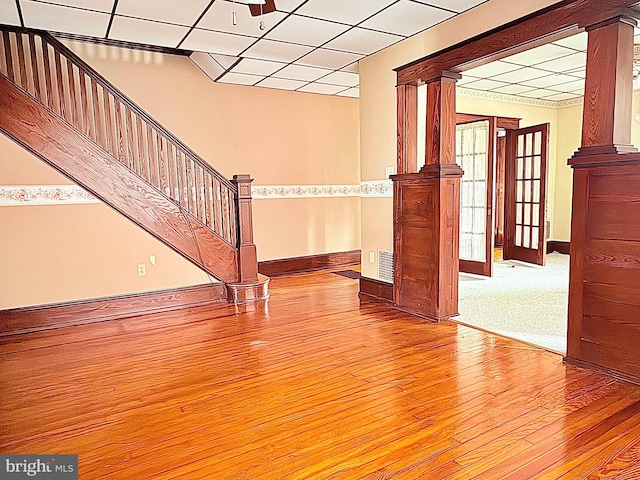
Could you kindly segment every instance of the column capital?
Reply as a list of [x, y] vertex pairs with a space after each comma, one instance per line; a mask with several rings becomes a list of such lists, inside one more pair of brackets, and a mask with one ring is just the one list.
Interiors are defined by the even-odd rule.
[[435, 77], [429, 79], [424, 81], [425, 84], [430, 84], [428, 83], [447, 81], [456, 82], [462, 78], [462, 76], [460, 73], [447, 70], [443, 70], [439, 76]]

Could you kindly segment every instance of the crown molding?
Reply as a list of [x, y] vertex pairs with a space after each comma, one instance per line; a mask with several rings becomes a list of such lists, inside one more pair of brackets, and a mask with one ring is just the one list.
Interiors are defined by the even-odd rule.
[[484, 99], [524, 105], [558, 109], [569, 106], [577, 105], [582, 103], [582, 97], [561, 101], [556, 101], [530, 98], [513, 95], [502, 94], [495, 92], [484, 91], [460, 87], [456, 87], [456, 94], [466, 97], [479, 98]]

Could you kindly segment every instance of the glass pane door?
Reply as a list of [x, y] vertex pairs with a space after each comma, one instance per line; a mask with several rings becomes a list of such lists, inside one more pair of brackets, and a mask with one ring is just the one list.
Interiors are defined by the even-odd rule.
[[485, 263], [487, 259], [487, 197], [489, 157], [489, 120], [456, 125], [456, 163], [465, 171], [461, 181], [460, 243], [460, 260], [465, 260]]

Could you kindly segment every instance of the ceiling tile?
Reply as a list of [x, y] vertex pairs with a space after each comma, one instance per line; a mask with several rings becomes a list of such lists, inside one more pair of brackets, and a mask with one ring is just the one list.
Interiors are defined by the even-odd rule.
[[340, 92], [335, 95], [339, 96], [350, 97], [355, 98], [359, 98], [359, 88], [351, 88], [344, 91]]
[[508, 57], [504, 59], [507, 62], [523, 66], [533, 66], [537, 64], [569, 55], [575, 52], [574, 51], [558, 45], [551, 44], [547, 44]]
[[0, 2], [0, 24], [15, 25], [20, 25], [20, 21], [17, 9], [16, 2]]
[[571, 55], [560, 58], [535, 65], [538, 68], [554, 72], [565, 72], [573, 69], [582, 68], [586, 68], [586, 53], [582, 52], [578, 52]]
[[415, 0], [422, 3], [426, 3], [428, 4], [457, 12], [462, 12], [483, 3], [488, 0]]
[[543, 89], [535, 89], [522, 93], [521, 95], [526, 97], [533, 98], [541, 98], [559, 93], [551, 90]]
[[[246, 5], [239, 4], [235, 6], [237, 22], [237, 24], [233, 26], [233, 13], [234, 7], [233, 3], [228, 2], [216, 1], [198, 23], [198, 28], [202, 28], [236, 34], [245, 35], [256, 37], [261, 37], [271, 29], [287, 15], [282, 12], [272, 12], [262, 18], [251, 16], [249, 9]], [[265, 30], [260, 30], [260, 21], [264, 22]]]
[[575, 81], [577, 80], [576, 78], [568, 75], [560, 74], [551, 74], [535, 79], [522, 81], [521, 84], [537, 88], [548, 88], [558, 84]]
[[255, 86], [280, 89], [287, 90], [294, 90], [307, 84], [309, 82], [276, 78], [270, 77], [265, 79]]
[[305, 65], [315, 66], [338, 70], [364, 57], [361, 55], [319, 48], [313, 51], [296, 62], [297, 63]]
[[355, 73], [359, 73], [359, 66], [358, 62], [355, 62], [342, 68], [341, 70], [344, 71]]
[[499, 61], [494, 61], [494, 62], [470, 69], [463, 72], [463, 77], [469, 75], [480, 78], [487, 78], [503, 73], [509, 72], [520, 68], [520, 66], [505, 62]]
[[586, 51], [587, 47], [587, 43], [588, 35], [586, 32], [583, 32], [578, 34], [568, 37], [564, 39], [553, 42], [555, 44], [581, 51]]
[[216, 80], [221, 74], [225, 72], [225, 68], [224, 68], [208, 54], [200, 52], [195, 52], [190, 55], [190, 59], [208, 76], [213, 80]]
[[197, 29], [193, 29], [179, 47], [184, 49], [231, 55], [238, 55], [257, 40], [255, 38], [207, 30]]
[[357, 27], [347, 31], [341, 35], [326, 44], [325, 47], [340, 50], [369, 55], [403, 39], [404, 37], [381, 32], [373, 31]]
[[547, 88], [563, 92], [572, 92], [579, 91], [584, 93], [585, 81], [584, 79], [579, 79], [573, 81], [555, 85], [554, 86], [550, 86]]
[[316, 83], [312, 83], [302, 87], [297, 90], [303, 92], [312, 93], [325, 94], [332, 95], [345, 90], [345, 86], [341, 86], [329, 85]]
[[328, 75], [317, 80], [318, 83], [322, 83], [345, 86], [346, 87], [356, 87], [359, 83], [359, 75], [355, 73], [351, 73], [342, 71], [337, 71]]
[[574, 98], [578, 98], [582, 95], [577, 95], [569, 93], [557, 93], [551, 96], [543, 97], [543, 99], [548, 100], [559, 101], [566, 100]]
[[320, 45], [324, 43], [347, 30], [349, 27], [345, 25], [293, 15], [291, 15], [269, 32], [265, 38], [313, 46]]
[[454, 15], [453, 13], [427, 5], [407, 0], [401, 0], [378, 14], [362, 23], [361, 26], [396, 34], [410, 36], [426, 29]]
[[21, 5], [25, 26], [32, 28], [55, 31], [72, 33], [91, 36], [104, 37], [107, 29], [110, 18], [109, 14], [73, 8], [40, 3], [25, 0], [21, 0]]
[[286, 66], [286, 63], [276, 62], [247, 58], [243, 58], [232, 70], [233, 72], [257, 75], [263, 75], [265, 76], [270, 75]]
[[266, 39], [261, 39], [253, 45], [241, 55], [245, 57], [285, 62], [289, 63], [297, 59], [314, 49], [311, 47], [288, 43], [279, 42]]
[[548, 75], [548, 72], [534, 68], [528, 67], [519, 69], [492, 77], [492, 79], [511, 83], [516, 83]]
[[227, 69], [234, 65], [239, 59], [237, 56], [233, 56], [218, 54], [208, 54], [225, 69]]
[[272, 75], [278, 78], [284, 78], [294, 80], [299, 80], [308, 82], [316, 80], [321, 77], [325, 76], [330, 72], [329, 70], [313, 67], [298, 65], [290, 65]]
[[127, 17], [123, 17], [115, 15], [113, 21], [109, 34], [109, 38], [118, 40], [169, 47], [176, 47], [189, 30], [187, 27], [156, 22]]
[[287, 12], [291, 12], [297, 9], [301, 4], [305, 2], [305, 0], [278, 0], [276, 6], [277, 10]]
[[493, 92], [511, 95], [519, 95], [529, 91], [533, 90], [533, 88], [517, 84], [510, 84], [505, 86], [496, 88], [492, 90]]
[[98, 11], [102, 12], [111, 13], [113, 9], [114, 0], [46, 0], [46, 3], [50, 3], [74, 7]]
[[467, 72], [464, 72], [462, 78], [455, 83], [459, 86], [463, 86], [469, 83], [474, 82], [480, 79], [480, 78], [468, 75], [467, 76]]
[[222, 78], [218, 80], [218, 83], [226, 83], [244, 85], [254, 85], [264, 78], [264, 76], [252, 75], [230, 72], [225, 74]]
[[580, 67], [564, 71], [563, 73], [576, 77], [579, 77], [584, 79], [586, 75], [586, 64], [584, 67]]
[[175, 1], [171, 0], [155, 0], [151, 1], [129, 0], [119, 0], [116, 12], [117, 14], [177, 24], [192, 26], [208, 5], [211, 0], [180, 0], [178, 9]]
[[352, 25], [355, 25], [373, 15], [392, 3], [388, 0], [309, 0], [295, 12], [299, 14]]
[[496, 88], [503, 87], [507, 85], [507, 83], [493, 80], [491, 79], [482, 79], [466, 84], [465, 83], [465, 88], [469, 88], [479, 90], [488, 90]]

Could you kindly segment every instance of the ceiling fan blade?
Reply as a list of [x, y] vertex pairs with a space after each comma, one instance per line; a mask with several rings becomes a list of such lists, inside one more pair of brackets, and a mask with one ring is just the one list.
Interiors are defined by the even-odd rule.
[[276, 10], [275, 0], [266, 0], [263, 5], [257, 4], [249, 4], [249, 8], [252, 16], [260, 16], [261, 14], [265, 14], [270, 13]]

